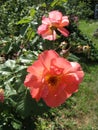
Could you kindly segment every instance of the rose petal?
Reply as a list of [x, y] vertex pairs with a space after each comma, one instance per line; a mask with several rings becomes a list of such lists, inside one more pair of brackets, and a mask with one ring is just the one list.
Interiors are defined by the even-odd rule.
[[68, 16], [64, 16], [63, 15], [62, 20], [60, 24], [61, 27], [68, 26], [69, 24]]
[[73, 74], [65, 75], [65, 79], [64, 80], [66, 84], [66, 86], [65, 91], [70, 94], [74, 93], [74, 92], [78, 91], [79, 85], [79, 79], [77, 79], [77, 75], [74, 74], [76, 73]]
[[63, 89], [62, 92], [58, 94], [54, 95], [51, 93], [48, 94], [47, 97], [43, 98], [43, 99], [46, 103], [47, 105], [51, 107], [55, 107], [59, 106], [63, 103], [64, 103], [67, 98], [67, 95]]
[[60, 68], [63, 69], [65, 75], [65, 73], [69, 73], [68, 72], [72, 67], [69, 61], [63, 58], [59, 57], [58, 57], [54, 59], [53, 59], [51, 63], [51, 66], [54, 66], [54, 71], [56, 67], [57, 69], [57, 66], [60, 70]]
[[55, 40], [56, 38], [56, 34], [55, 30], [51, 31], [53, 30], [47, 30], [46, 32], [42, 34], [42, 36], [43, 38], [51, 41], [51, 40]]
[[41, 35], [45, 33], [49, 30], [49, 26], [44, 24], [43, 24], [39, 26], [37, 32], [40, 36]]
[[66, 29], [61, 27], [56, 29], [60, 32], [62, 33], [60, 34], [62, 34], [66, 37], [70, 36], [69, 35], [69, 31]]
[[48, 50], [50, 51], [45, 51], [39, 55], [39, 61], [40, 59], [43, 64], [44, 66], [45, 64], [45, 68], [46, 66], [49, 71], [50, 69], [51, 60], [60, 56], [53, 50]]
[[49, 18], [51, 19], [51, 23], [53, 19], [53, 22], [55, 19], [55, 22], [58, 21], [56, 22], [61, 21], [62, 17], [62, 13], [56, 10], [55, 11], [51, 11], [49, 14]]
[[30, 87], [36, 88], [40, 86], [42, 78], [43, 77], [37, 77], [29, 73], [26, 77], [24, 83], [25, 86]]
[[51, 22], [49, 18], [43, 17], [42, 20], [42, 24], [51, 25]]

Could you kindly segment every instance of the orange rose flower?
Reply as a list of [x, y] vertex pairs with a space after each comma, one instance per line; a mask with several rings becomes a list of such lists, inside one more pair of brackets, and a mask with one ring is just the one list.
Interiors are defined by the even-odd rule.
[[67, 98], [68, 98], [74, 93], [78, 91], [79, 85], [81, 82], [83, 78], [84, 74], [81, 67], [78, 63], [74, 62], [70, 62], [67, 60], [61, 57], [53, 50], [49, 50], [42, 52], [39, 56], [37, 61], [35, 61], [32, 65], [28, 67], [27, 72], [29, 72], [25, 79], [24, 84], [25, 86], [29, 87], [32, 98], [35, 98], [36, 100], [37, 101], [41, 99], [42, 98], [48, 106], [52, 107], [56, 107], [60, 105], [65, 102]]
[[42, 21], [42, 26], [41, 24], [38, 28], [38, 31], [37, 31], [39, 35], [40, 35], [45, 39], [51, 40], [55, 40], [57, 37], [56, 38], [57, 34], [56, 36], [56, 30], [57, 30], [63, 35], [66, 37], [68, 37], [69, 33], [64, 27], [69, 25], [69, 23], [68, 16], [63, 16], [62, 13], [56, 10], [55, 11], [51, 11], [49, 14], [49, 17], [48, 18], [43, 16]]

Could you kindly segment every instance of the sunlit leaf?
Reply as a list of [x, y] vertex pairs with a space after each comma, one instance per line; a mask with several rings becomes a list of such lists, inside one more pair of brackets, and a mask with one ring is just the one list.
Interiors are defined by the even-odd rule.
[[11, 123], [14, 129], [17, 130], [21, 129], [22, 125], [22, 123], [18, 120], [14, 119], [16, 120], [11, 121]]
[[53, 7], [57, 5], [60, 5], [68, 1], [66, 0], [55, 0], [51, 3], [51, 7]]
[[17, 25], [21, 24], [25, 24], [30, 22], [32, 19], [32, 18], [33, 17], [30, 16], [26, 17], [17, 22]]
[[12, 69], [13, 70], [16, 66], [16, 61], [14, 60], [9, 60], [11, 59], [7, 60], [5, 63], [5, 66]]
[[33, 7], [30, 11], [30, 16], [34, 17], [34, 16], [36, 12], [36, 11]]
[[18, 94], [17, 93], [15, 89], [7, 84], [5, 86], [5, 95], [8, 97], [14, 95]]

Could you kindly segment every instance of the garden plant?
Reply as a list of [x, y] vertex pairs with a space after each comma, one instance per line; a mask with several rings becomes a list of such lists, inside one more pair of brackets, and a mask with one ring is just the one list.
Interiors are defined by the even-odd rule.
[[[50, 127], [46, 119], [50, 118], [52, 121], [56, 116], [58, 117], [60, 112], [62, 112], [61, 108], [68, 112], [69, 116], [72, 114], [70, 110], [75, 106], [76, 100], [75, 96], [78, 97], [81, 92], [80, 87], [84, 79], [85, 82], [85, 70], [89, 71], [85, 63], [93, 63], [98, 62], [98, 50], [92, 39], [91, 39], [80, 29], [79, 24], [82, 17], [83, 12], [79, 13], [75, 12], [75, 9], [71, 10], [71, 5], [70, 1], [64, 0], [34, 0], [36, 1], [28, 0], [20, 1], [22, 0], [16, 0], [16, 2], [6, 0], [1, 3], [0, 16], [2, 17], [1, 21], [0, 34], [0, 130], [39, 130], [43, 130], [50, 129], [57, 130], [61, 129], [64, 130], [75, 129], [74, 121], [71, 123], [65, 125], [56, 124], [56, 121], [52, 122]], [[77, 10], [82, 7], [86, 7], [85, 2], [80, 2]], [[90, 15], [94, 14], [91, 9], [92, 8], [88, 8], [88, 12], [91, 11]], [[59, 109], [59, 113], [55, 114]], [[87, 12], [84, 14], [87, 15]], [[63, 114], [62, 117], [63, 120]]]

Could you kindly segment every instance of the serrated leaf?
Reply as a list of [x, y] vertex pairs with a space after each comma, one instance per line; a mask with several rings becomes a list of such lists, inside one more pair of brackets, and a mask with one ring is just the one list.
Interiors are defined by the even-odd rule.
[[20, 96], [20, 98], [18, 102], [16, 110], [21, 114], [26, 117], [27, 117], [32, 114], [32, 117], [34, 115], [38, 115], [39, 113], [39, 115], [49, 110], [50, 108], [48, 106], [47, 107], [45, 103], [41, 101], [37, 102], [32, 98], [29, 92], [30, 91], [26, 91], [28, 92], [23, 94], [23, 92]]
[[21, 114], [26, 117], [30, 115], [31, 113], [32, 107], [33, 109], [32, 102], [29, 92], [27, 90], [27, 93], [23, 93], [20, 95], [18, 100], [19, 100], [17, 105], [16, 110]]

